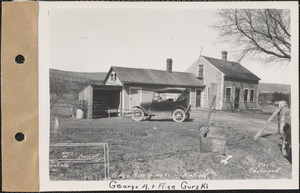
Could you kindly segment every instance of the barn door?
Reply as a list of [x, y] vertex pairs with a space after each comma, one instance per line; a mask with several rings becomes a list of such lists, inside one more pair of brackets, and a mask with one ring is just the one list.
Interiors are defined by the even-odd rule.
[[140, 106], [141, 101], [142, 97], [142, 90], [141, 88], [131, 87], [129, 89], [129, 107], [130, 109], [135, 106]]

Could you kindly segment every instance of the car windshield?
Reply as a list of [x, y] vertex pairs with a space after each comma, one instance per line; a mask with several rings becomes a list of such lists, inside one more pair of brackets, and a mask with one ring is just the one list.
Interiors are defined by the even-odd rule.
[[178, 100], [178, 98], [183, 94], [181, 93], [159, 93], [155, 92], [153, 96], [153, 101], [159, 101], [157, 102], [164, 101], [174, 101]]
[[188, 89], [182, 88], [163, 88], [165, 89], [160, 89], [155, 91], [155, 92], [162, 93], [182, 93], [186, 91]]

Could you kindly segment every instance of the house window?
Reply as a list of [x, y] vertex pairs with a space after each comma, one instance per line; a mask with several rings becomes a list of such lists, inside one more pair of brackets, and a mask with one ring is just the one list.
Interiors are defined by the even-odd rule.
[[251, 89], [250, 92], [250, 102], [254, 102], [254, 89]]
[[244, 102], [247, 102], [248, 100], [248, 93], [249, 89], [244, 89]]
[[117, 76], [116, 73], [113, 73], [110, 75], [111, 81], [115, 82], [117, 80]]
[[226, 88], [226, 102], [230, 102], [231, 96], [231, 88]]
[[198, 68], [198, 77], [203, 77], [203, 71], [204, 65], [199, 65]]

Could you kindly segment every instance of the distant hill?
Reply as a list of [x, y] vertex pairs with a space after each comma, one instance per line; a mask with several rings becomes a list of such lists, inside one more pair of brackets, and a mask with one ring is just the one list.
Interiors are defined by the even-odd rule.
[[52, 78], [56, 78], [68, 81], [77, 82], [90, 82], [96, 84], [103, 84], [103, 82], [107, 74], [107, 72], [79, 72], [69, 71], [65, 71], [54, 69], [50, 69], [50, 79]]
[[259, 83], [258, 89], [259, 93], [273, 93], [278, 92], [287, 94], [291, 92], [291, 85], [283, 84], [267, 83]]
[[103, 84], [103, 82], [106, 76], [107, 72], [99, 72], [95, 73], [85, 72], [81, 72], [65, 71], [54, 69], [50, 69], [50, 74], [49, 72], [50, 80], [50, 92], [51, 96], [55, 96], [59, 99], [56, 103], [72, 104], [76, 103], [77, 100], [78, 102], [78, 96], [81, 91], [89, 85], [93, 84], [94, 85], [99, 85]]

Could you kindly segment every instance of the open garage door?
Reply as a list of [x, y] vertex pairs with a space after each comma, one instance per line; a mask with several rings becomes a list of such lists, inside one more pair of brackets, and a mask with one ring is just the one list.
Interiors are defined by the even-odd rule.
[[85, 111], [86, 117], [88, 119], [114, 116], [118, 116], [121, 112], [122, 110], [121, 105], [122, 91], [122, 87], [120, 86], [102, 85], [89, 85], [87, 88], [82, 91], [79, 95], [80, 102], [83, 104], [87, 104], [85, 108], [81, 107]]
[[117, 116], [119, 112], [120, 106], [120, 91], [116, 90], [99, 90], [95, 89], [94, 91], [93, 102], [93, 118], [108, 117], [113, 116]]

